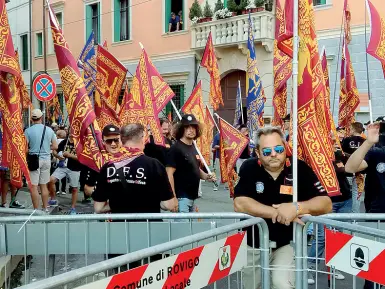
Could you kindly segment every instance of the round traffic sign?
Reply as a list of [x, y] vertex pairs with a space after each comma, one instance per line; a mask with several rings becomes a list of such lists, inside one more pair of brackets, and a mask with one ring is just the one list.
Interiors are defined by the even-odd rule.
[[33, 90], [34, 94], [38, 100], [45, 102], [52, 100], [56, 95], [56, 85], [53, 79], [47, 74], [43, 73], [44, 74], [40, 74], [34, 78], [33, 83]]

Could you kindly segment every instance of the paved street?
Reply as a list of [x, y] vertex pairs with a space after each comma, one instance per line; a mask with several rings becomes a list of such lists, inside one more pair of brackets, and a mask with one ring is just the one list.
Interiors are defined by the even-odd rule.
[[[229, 197], [229, 191], [225, 189], [223, 185], [221, 185], [219, 190], [215, 192], [213, 190], [212, 184], [207, 183], [203, 183], [202, 187], [203, 197], [198, 199], [196, 203], [200, 212], [233, 212], [233, 205], [232, 201]], [[67, 264], [68, 264], [66, 269], [64, 256], [56, 256], [55, 267], [55, 274], [61, 274], [66, 270], [71, 270], [83, 267], [86, 263], [84, 255], [68, 255]], [[31, 265], [28, 271], [31, 282], [45, 278], [45, 269], [46, 264], [43, 257], [33, 256]], [[53, 211], [54, 214], [66, 214], [70, 208], [71, 196], [72, 195], [68, 194], [67, 195], [58, 197], [60, 205], [58, 210]], [[217, 289], [233, 288], [237, 288], [237, 276], [232, 276], [229, 288], [227, 279], [218, 282]], [[20, 190], [18, 194], [18, 198], [22, 204], [26, 205], [26, 207], [30, 207], [31, 205], [29, 193], [24, 190]], [[79, 213], [92, 213], [93, 209], [91, 204], [86, 205], [80, 204], [83, 196], [79, 194], [77, 209]], [[353, 288], [352, 283], [352, 278], [348, 278], [346, 273], [346, 279], [342, 281], [336, 281], [336, 288], [347, 289]], [[87, 264], [92, 264], [104, 260], [104, 255], [87, 255]], [[324, 289], [328, 288], [327, 283], [327, 278], [325, 274], [319, 274], [318, 287], [320, 289]], [[361, 289], [363, 282], [357, 278], [357, 288]], [[67, 288], [74, 288], [82, 283], [77, 282], [76, 284], [72, 284]], [[321, 265], [320, 270], [325, 271], [325, 266]], [[25, 275], [23, 273], [21, 282], [24, 282]], [[101, 274], [101, 276], [95, 276], [94, 278], [102, 277], [105, 275]], [[309, 286], [309, 288], [316, 288], [314, 285], [313, 286]], [[214, 288], [210, 286], [206, 288]]]

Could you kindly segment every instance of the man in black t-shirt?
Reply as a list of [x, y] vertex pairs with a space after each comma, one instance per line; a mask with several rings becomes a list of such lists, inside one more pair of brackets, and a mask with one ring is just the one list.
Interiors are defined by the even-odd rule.
[[[271, 265], [275, 267], [294, 267], [294, 251], [290, 244], [293, 236], [292, 222], [301, 222], [298, 217], [305, 214], [318, 215], [331, 212], [332, 204], [330, 199], [314, 173], [304, 162], [298, 160], [298, 174], [300, 178], [298, 185], [298, 202], [293, 202], [292, 189], [292, 168], [290, 160], [286, 158], [285, 138], [281, 130], [276, 127], [267, 127], [258, 130], [256, 137], [256, 151], [258, 159], [252, 158], [244, 162], [240, 170], [238, 183], [235, 188], [234, 208], [236, 212], [246, 213], [253, 216], [264, 218], [268, 225], [270, 237], [273, 245]], [[295, 281], [294, 270], [280, 271], [272, 271], [272, 287], [283, 289], [292, 288]], [[255, 225], [254, 232], [251, 227], [247, 229], [248, 243], [249, 248], [248, 253], [248, 260], [250, 266], [254, 261], [259, 262], [260, 253], [259, 249], [259, 230]], [[245, 288], [253, 288], [254, 276], [257, 289], [261, 285], [260, 268], [256, 266], [244, 270], [244, 280]]]
[[143, 151], [145, 144], [145, 132], [144, 127], [140, 124], [131, 124], [124, 126], [121, 130], [121, 135], [123, 146], [125, 146], [131, 155], [125, 159], [115, 163], [111, 162], [103, 166], [100, 172], [99, 180], [92, 197], [94, 200], [94, 208], [96, 213], [102, 213], [111, 211], [113, 213], [159, 213], [161, 208], [165, 210], [176, 211], [177, 207], [177, 202], [173, 194], [164, 166], [157, 160], [144, 155]]
[[161, 119], [160, 122], [165, 143], [165, 146], [158, 145], [154, 143], [154, 139], [152, 135], [150, 135], [150, 140], [145, 146], [144, 153], [148, 156], [156, 159], [162, 163], [164, 165], [166, 165], [166, 160], [168, 151], [172, 145], [172, 141], [167, 137], [170, 132], [169, 130], [170, 128], [170, 123], [168, 119]]
[[[362, 136], [364, 129], [363, 124], [359, 122], [355, 122], [351, 124], [351, 136], [345, 137], [341, 144], [343, 152], [344, 152], [350, 155], [354, 153], [362, 144], [366, 140]], [[352, 213], [360, 213], [360, 197], [359, 193], [363, 192], [358, 192], [358, 188], [356, 175], [350, 173], [348, 176], [349, 183], [351, 184], [352, 198]]]
[[199, 184], [201, 179], [209, 181], [215, 181], [215, 175], [207, 174], [200, 169], [200, 158], [193, 143], [193, 141], [200, 137], [201, 133], [199, 123], [193, 114], [185, 114], [182, 118], [176, 129], [176, 137], [177, 141], [170, 149], [168, 156], [166, 168], [170, 183], [173, 190], [174, 194], [178, 200], [178, 208], [179, 212], [187, 213], [195, 211], [194, 202], [198, 197]]
[[69, 180], [70, 191], [72, 195], [72, 199], [71, 208], [69, 212], [72, 215], [76, 214], [76, 205], [78, 192], [80, 173], [82, 166], [78, 160], [72, 136], [70, 136], [61, 142], [58, 147], [58, 150], [52, 154], [59, 160], [58, 166], [54, 172], [51, 176], [49, 186], [51, 198], [50, 202], [51, 206], [57, 205], [55, 189], [56, 189], [55, 184], [59, 179], [68, 178]]

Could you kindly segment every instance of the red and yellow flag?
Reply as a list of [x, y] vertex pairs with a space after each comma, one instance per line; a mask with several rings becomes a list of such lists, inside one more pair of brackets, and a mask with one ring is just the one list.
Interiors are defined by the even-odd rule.
[[320, 123], [325, 119], [317, 119], [320, 115], [317, 111], [317, 99], [321, 93], [324, 100], [325, 98], [325, 87], [321, 64], [318, 51], [318, 43], [315, 30], [314, 19], [313, 0], [299, 0], [299, 37], [300, 41], [299, 48], [298, 95], [298, 141], [299, 145], [298, 149], [299, 153], [298, 157], [306, 162], [311, 167], [330, 196], [340, 195], [339, 186], [330, 155], [330, 145], [324, 145], [328, 143], [328, 137], [319, 128], [326, 127], [326, 123]]
[[96, 116], [89, 98], [82, 78], [78, 69], [76, 61], [71, 52], [56, 18], [56, 17], [49, 5], [49, 13], [55, 51], [59, 69], [65, 101], [71, 125], [71, 129], [70, 133], [73, 138], [78, 158], [81, 163], [94, 170], [98, 171], [104, 163], [102, 152], [101, 132], [96, 121]]
[[344, 127], [348, 135], [349, 133], [351, 124], [354, 120], [354, 113], [360, 102], [359, 93], [357, 87], [354, 73], [352, 63], [350, 57], [349, 51], [346, 43], [344, 41], [343, 48], [343, 52], [341, 62], [341, 73], [340, 88], [339, 111], [339, 123], [338, 121], [339, 126]]
[[158, 115], [175, 94], [169, 86], [163, 79], [151, 61], [144, 49], [143, 49], [136, 72], [136, 74], [133, 79], [131, 90], [131, 95], [126, 95], [129, 99], [122, 107], [120, 115], [122, 123], [133, 123], [138, 122], [142, 124], [146, 127], [149, 126], [154, 139], [154, 143], [163, 146], [165, 145]]
[[20, 90], [16, 85], [16, 81], [22, 77], [19, 67], [19, 64], [16, 57], [11, 35], [6, 8], [4, 0], [0, 0], [0, 22], [2, 27], [0, 51], [0, 110], [2, 113], [3, 135], [5, 141], [5, 145], [3, 149], [3, 156], [10, 170], [11, 178], [11, 184], [18, 188], [22, 187], [22, 173], [30, 186], [30, 175], [26, 161], [27, 143], [23, 131], [21, 99]]
[[344, 0], [344, 16], [345, 22], [344, 20], [345, 38], [347, 44], [349, 44], [350, 43], [352, 38], [351, 33], [351, 23], [350, 25], [351, 19], [351, 14], [350, 9], [348, 4], [348, 0]]
[[234, 197], [234, 185], [238, 177], [234, 169], [236, 162], [241, 154], [248, 144], [249, 140], [239, 131], [227, 122], [221, 118], [219, 118], [220, 142], [220, 166], [222, 183], [228, 182], [230, 191], [230, 197]]
[[[326, 91], [326, 104], [328, 108], [327, 111], [327, 127], [328, 131], [332, 133], [336, 142], [342, 151], [342, 147], [337, 133], [336, 128], [330, 107], [330, 84], [328, 68], [326, 54], [325, 48], [323, 48], [323, 52], [321, 54], [321, 64], [325, 83]], [[331, 140], [332, 146], [333, 144], [333, 140]], [[333, 158], [334, 160], [334, 155]]]
[[371, 55], [380, 61], [382, 66], [385, 78], [385, 19], [381, 17], [379, 13], [375, 7], [370, 0], [367, 0], [367, 4], [369, 8], [369, 12], [371, 25], [371, 34], [370, 41], [367, 48], [367, 53]]
[[219, 70], [217, 60], [214, 49], [211, 32], [210, 31], [207, 41], [204, 53], [201, 62], [201, 66], [206, 67], [207, 71], [210, 76], [210, 88], [209, 101], [214, 110], [218, 109], [220, 104], [224, 105], [223, 104], [222, 94], [221, 90]]
[[[291, 58], [293, 57], [293, 4], [294, 6], [293, 0], [285, 0], [285, 7], [284, 11], [278, 15], [280, 23], [278, 32], [276, 31], [277, 36], [276, 37], [278, 50], [279, 49]], [[279, 0], [277, 0], [277, 5], [281, 6], [280, 3], [278, 5]], [[277, 9], [277, 14], [279, 11]], [[276, 26], [277, 28], [277, 21]], [[282, 7], [281, 10], [282, 12]]]
[[287, 82], [291, 75], [292, 71], [292, 62], [290, 57], [278, 48], [278, 40], [282, 34], [284, 34], [286, 30], [285, 23], [285, 13], [281, 6], [280, 1], [276, 1], [276, 25], [275, 30], [274, 53], [273, 67], [274, 77], [274, 93], [273, 100], [274, 114], [273, 125], [279, 126], [283, 127], [283, 123], [282, 119], [287, 115]]
[[[123, 84], [125, 80], [127, 69], [110, 53], [105, 49], [102, 46], [98, 45], [97, 50], [97, 55], [96, 66], [97, 70], [96, 77], [96, 81], [95, 88], [96, 86], [95, 97], [95, 110], [97, 118], [99, 118], [102, 112], [103, 106], [109, 107], [112, 111], [116, 111], [116, 109]], [[104, 113], [108, 114], [110, 110], [104, 108]]]
[[207, 136], [207, 132], [208, 126], [206, 122], [205, 110], [203, 104], [201, 84], [200, 80], [192, 92], [190, 96], [181, 109], [185, 114], [193, 114], [196, 118], [200, 124], [202, 132], [201, 137], [196, 141], [198, 148], [202, 154], [205, 160], [208, 165], [210, 163], [211, 149], [211, 143], [208, 142]]
[[[207, 128], [206, 133], [207, 142], [210, 146], [209, 150], [211, 147], [212, 142], [213, 144], [214, 133], [214, 129], [216, 125], [215, 121], [207, 105], [205, 107], [205, 120]], [[209, 155], [210, 153], [209, 159], [207, 163], [209, 166], [211, 163], [211, 157], [212, 153], [210, 149]]]
[[[22, 76], [21, 72], [18, 77], [17, 76], [15, 80], [16, 84], [16, 88], [20, 91], [19, 92], [21, 98], [22, 108], [24, 110], [29, 108], [32, 103], [26, 86], [22, 77]], [[18, 65], [19, 63], [19, 58], [18, 51], [15, 51], [15, 55]], [[20, 66], [19, 64], [18, 69], [20, 71], [21, 71]]]
[[52, 122], [55, 122], [62, 114], [58, 97], [54, 97], [52, 100], [47, 103], [47, 117], [50, 118], [51, 118]]

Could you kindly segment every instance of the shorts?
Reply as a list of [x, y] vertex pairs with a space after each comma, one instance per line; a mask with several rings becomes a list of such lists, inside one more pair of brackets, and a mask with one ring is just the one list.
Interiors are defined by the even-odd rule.
[[60, 180], [63, 178], [68, 177], [69, 181], [69, 186], [72, 188], [78, 188], [79, 185], [80, 171], [73, 171], [67, 168], [62, 168], [58, 167], [54, 172], [52, 175], [54, 177], [58, 180]]
[[50, 180], [50, 174], [51, 160], [49, 159], [39, 159], [39, 167], [38, 169], [34, 171], [30, 171], [31, 184], [36, 186], [41, 184], [42, 185], [47, 184]]
[[4, 170], [1, 170], [0, 173], [1, 178], [2, 178], [6, 181], [10, 181], [10, 170], [8, 169]]

